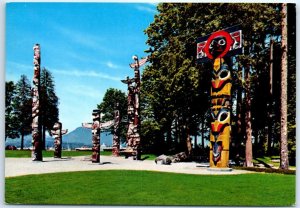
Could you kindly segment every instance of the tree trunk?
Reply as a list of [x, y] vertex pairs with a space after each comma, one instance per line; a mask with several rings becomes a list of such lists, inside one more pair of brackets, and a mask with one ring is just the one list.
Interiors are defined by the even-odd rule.
[[43, 150], [47, 149], [45, 148], [46, 146], [46, 127], [44, 126], [42, 126], [42, 150]]
[[192, 145], [190, 135], [190, 131], [189, 126], [186, 126], [186, 140], [187, 150], [188, 156], [191, 156], [192, 152]]
[[204, 134], [205, 120], [204, 116], [202, 116], [202, 122], [201, 127], [202, 125], [201, 134], [201, 145], [203, 150], [204, 148], [205, 145], [203, 144], [205, 143], [204, 138]]
[[20, 149], [23, 150], [24, 146], [24, 133], [22, 133], [21, 136], [21, 145]]
[[282, 38], [281, 42], [282, 46], [281, 71], [281, 127], [280, 125], [281, 132], [280, 139], [281, 137], [280, 144], [280, 168], [283, 169], [289, 169], [288, 152], [287, 130], [287, 49], [288, 51], [287, 42], [287, 4], [282, 4], [282, 13], [283, 17], [282, 22]]
[[267, 117], [267, 123], [265, 127], [265, 137], [263, 145], [265, 153], [269, 156], [273, 155], [272, 154], [272, 150], [271, 146], [273, 138], [273, 116], [272, 118], [273, 110], [273, 61], [273, 48], [274, 42], [271, 38], [270, 43], [270, 61], [269, 80], [269, 96], [268, 100]]
[[253, 163], [252, 161], [253, 157], [252, 148], [252, 133], [251, 114], [251, 100], [250, 89], [251, 85], [250, 80], [250, 76], [249, 67], [251, 66], [246, 66], [245, 69], [245, 76], [246, 84], [245, 89], [246, 87], [246, 93], [245, 97], [246, 101], [246, 113], [245, 117], [246, 131], [246, 138], [245, 157], [245, 166], [248, 167], [253, 167]]
[[197, 143], [198, 143], [197, 134], [195, 134], [194, 141], [194, 149], [197, 149], [198, 148]]

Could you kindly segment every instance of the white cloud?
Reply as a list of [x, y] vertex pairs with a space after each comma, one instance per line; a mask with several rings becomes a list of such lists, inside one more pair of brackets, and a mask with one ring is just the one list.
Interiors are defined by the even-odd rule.
[[155, 14], [156, 12], [157, 14], [157, 10], [152, 8], [151, 6], [151, 8], [143, 5], [144, 6], [141, 5], [139, 5], [135, 7], [138, 9], [138, 10], [147, 12]]
[[32, 70], [33, 72], [33, 65], [28, 65], [15, 62], [10, 61], [8, 62], [7, 63], [7, 68], [11, 70], [25, 71]]
[[102, 46], [105, 40], [99, 36], [93, 35], [89, 33], [85, 33], [81, 31], [79, 31], [65, 27], [62, 26], [57, 24], [52, 24], [53, 28], [57, 31], [62, 35], [66, 37], [67, 37], [67, 39], [75, 43], [88, 48], [100, 51], [106, 51], [104, 52], [109, 53], [112, 51], [108, 48], [106, 48]]
[[98, 90], [95, 91], [95, 87], [93, 87], [85, 85], [76, 85], [72, 84], [72, 87], [68, 87], [66, 90], [66, 92], [82, 97], [83, 96], [91, 98], [98, 100], [101, 100], [102, 96], [103, 98], [103, 93]]
[[121, 67], [120, 66], [111, 62], [112, 61], [108, 61], [107, 63], [106, 61], [106, 66], [112, 69], [116, 69]]
[[88, 71], [70, 70], [59, 70], [55, 69], [54, 68], [53, 73], [63, 75], [79, 77], [90, 77], [101, 78], [115, 81], [119, 81], [123, 78], [108, 75], [100, 72], [96, 72], [92, 70]]

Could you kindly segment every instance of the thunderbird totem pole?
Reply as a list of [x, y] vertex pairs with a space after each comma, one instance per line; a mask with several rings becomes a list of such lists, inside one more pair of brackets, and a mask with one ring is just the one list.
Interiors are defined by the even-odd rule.
[[100, 123], [101, 118], [100, 116], [100, 112], [98, 109], [94, 109], [96, 110], [93, 110], [92, 115], [93, 123], [82, 123], [82, 127], [87, 128], [92, 130], [92, 162], [95, 163], [100, 163], [100, 137], [101, 129], [107, 129], [111, 127], [113, 125], [114, 121], [115, 120], [108, 121], [104, 123]]
[[242, 31], [236, 27], [232, 27], [227, 29], [215, 32], [209, 36], [198, 38], [197, 43], [197, 58], [198, 62], [203, 62], [212, 61], [213, 65], [211, 85], [211, 121], [210, 144], [210, 168], [227, 168], [229, 165], [229, 152], [231, 128], [231, 89], [232, 85], [231, 81], [232, 79], [231, 70], [228, 64], [230, 62], [225, 58], [242, 52]]
[[40, 63], [41, 59], [40, 52], [40, 46], [39, 44], [35, 44], [33, 48], [34, 52], [34, 57], [33, 61], [34, 67], [33, 84], [32, 91], [32, 145], [33, 143], [32, 160], [35, 161], [41, 161], [43, 160], [42, 153], [42, 141], [41, 134], [40, 113], [40, 106], [39, 102], [40, 88]]
[[127, 142], [127, 146], [125, 152], [132, 152], [135, 157], [133, 158], [139, 160], [141, 155], [140, 154], [141, 149], [140, 144], [140, 108], [139, 104], [140, 94], [140, 66], [144, 65], [147, 61], [147, 57], [140, 60], [139, 61], [137, 56], [133, 56], [134, 63], [130, 64], [130, 67], [135, 70], [134, 71], [135, 77], [130, 79], [128, 76], [126, 80], [120, 80], [124, 83], [128, 85], [128, 108], [127, 112], [128, 116], [128, 121]]
[[66, 130], [62, 130], [62, 123], [60, 122], [56, 122], [54, 125], [52, 130], [51, 131], [52, 136], [54, 136], [54, 145], [55, 149], [54, 154], [54, 158], [61, 158], [62, 146], [62, 135], [66, 134], [68, 132], [67, 128]]
[[93, 129], [92, 130], [92, 162], [95, 163], [99, 163], [100, 161], [100, 111], [96, 109], [97, 110], [93, 110], [92, 115], [93, 123], [84, 123], [81, 125], [85, 128]]
[[112, 152], [113, 156], [114, 156], [118, 157], [120, 153], [120, 144], [119, 131], [120, 117], [120, 113], [118, 107], [119, 107], [119, 103], [116, 103], [116, 105], [114, 113], [114, 128], [113, 143]]

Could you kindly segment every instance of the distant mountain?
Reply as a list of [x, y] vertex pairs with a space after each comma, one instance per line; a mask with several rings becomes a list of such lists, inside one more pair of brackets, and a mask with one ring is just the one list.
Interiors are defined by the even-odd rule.
[[[64, 149], [65, 149], [69, 148], [74, 149], [78, 147], [86, 146], [91, 147], [92, 145], [92, 134], [90, 129], [88, 129], [81, 127], [79, 127], [67, 134], [62, 136], [62, 144]], [[100, 145], [104, 144], [103, 143], [107, 146], [112, 146], [112, 141], [113, 135], [109, 133], [103, 132], [102, 132], [100, 136]], [[5, 146], [9, 145], [13, 145], [17, 147], [18, 149], [21, 145], [21, 138], [12, 139], [8, 138], [5, 143]], [[24, 137], [24, 148], [28, 148], [32, 147], [31, 140], [32, 142], [32, 135], [28, 135]], [[54, 147], [54, 138], [47, 136], [46, 139], [46, 146], [47, 148], [52, 147]]]
[[[86, 146], [91, 146], [92, 144], [92, 133], [90, 129], [88, 129], [81, 127], [79, 127], [77, 128], [71, 132], [63, 136], [63, 143], [70, 143], [68, 144], [74, 143], [78, 143], [82, 144]], [[111, 133], [102, 132], [100, 136], [100, 143], [102, 146], [103, 142], [106, 146], [112, 146], [112, 141], [113, 135], [109, 134]]]

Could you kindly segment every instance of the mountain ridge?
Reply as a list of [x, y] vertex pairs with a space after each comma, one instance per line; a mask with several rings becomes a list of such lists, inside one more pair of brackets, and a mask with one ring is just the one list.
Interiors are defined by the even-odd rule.
[[[82, 128], [84, 127], [77, 127], [76, 129], [62, 136], [62, 145], [63, 149], [65, 149], [69, 148], [73, 149], [84, 146], [91, 147], [92, 147], [92, 133], [90, 129]], [[113, 135], [108, 132], [101, 132], [100, 137], [100, 145], [104, 144], [109, 147], [110, 146], [112, 146], [112, 141]], [[21, 138], [12, 139], [8, 138], [5, 143], [5, 146], [10, 145], [16, 146], [18, 149], [21, 145]], [[32, 138], [31, 134], [24, 136], [24, 148], [31, 148], [32, 146], [31, 142]], [[54, 147], [54, 137], [53, 139], [50, 135], [46, 136], [46, 148]]]

